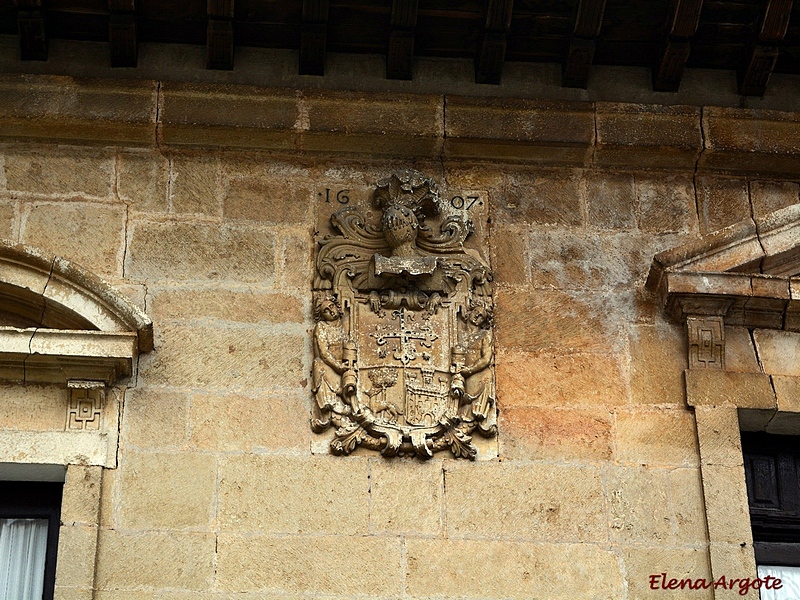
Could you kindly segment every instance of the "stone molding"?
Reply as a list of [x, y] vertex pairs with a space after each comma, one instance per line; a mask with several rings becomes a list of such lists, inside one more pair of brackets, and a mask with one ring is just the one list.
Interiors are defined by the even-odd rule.
[[796, 276], [800, 271], [800, 205], [793, 205], [768, 215], [757, 223], [744, 222], [705, 236], [695, 242], [655, 255], [645, 288], [655, 295], [666, 314], [678, 322], [685, 322], [688, 317], [714, 316], [723, 318], [725, 325], [800, 331], [800, 279]]
[[153, 350], [152, 321], [104, 281], [72, 262], [43, 252], [37, 249], [0, 240], [0, 315], [6, 315], [8, 325], [0, 326], [0, 380], [45, 383], [65, 383], [70, 379], [97, 380], [111, 386], [117, 379], [131, 374], [134, 359], [138, 353]]
[[716, 170], [743, 173], [800, 174], [800, 113], [743, 109], [569, 101], [546, 101], [425, 94], [293, 90], [231, 85], [119, 80], [91, 80], [45, 75], [0, 75], [0, 140], [135, 145], [181, 148], [211, 147], [275, 151], [292, 151], [523, 162], [531, 164], [639, 168]]

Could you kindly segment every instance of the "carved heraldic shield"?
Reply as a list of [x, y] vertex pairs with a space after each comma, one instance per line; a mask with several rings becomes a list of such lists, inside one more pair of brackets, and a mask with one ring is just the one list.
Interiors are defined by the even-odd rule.
[[359, 446], [380, 452], [385, 456], [412, 454], [424, 459], [447, 448], [457, 457], [476, 458], [477, 451], [472, 438], [475, 432], [487, 437], [497, 434], [493, 369], [492, 277], [486, 260], [477, 249], [464, 245], [474, 228], [467, 216], [442, 203], [435, 183], [416, 171], [404, 171], [379, 182], [372, 197], [375, 212], [348, 205], [330, 217], [331, 234], [319, 240], [314, 287], [314, 359], [312, 371], [313, 408], [312, 427], [317, 433], [333, 427], [332, 453], [348, 454]]

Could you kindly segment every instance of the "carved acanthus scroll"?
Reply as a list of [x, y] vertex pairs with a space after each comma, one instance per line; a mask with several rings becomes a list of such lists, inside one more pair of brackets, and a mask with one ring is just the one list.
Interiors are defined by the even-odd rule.
[[320, 239], [316, 259], [314, 353], [312, 388], [314, 395], [312, 426], [317, 433], [334, 427], [331, 449], [335, 454], [348, 454], [359, 446], [380, 451], [385, 456], [411, 453], [425, 459], [446, 448], [455, 455], [474, 459], [477, 453], [471, 434], [496, 435], [496, 416], [493, 370], [492, 299], [491, 272], [480, 249], [466, 243], [475, 230], [469, 215], [443, 203], [435, 183], [416, 171], [404, 171], [379, 182], [371, 198], [377, 214], [356, 206], [346, 206], [330, 216], [329, 226], [332, 234]]

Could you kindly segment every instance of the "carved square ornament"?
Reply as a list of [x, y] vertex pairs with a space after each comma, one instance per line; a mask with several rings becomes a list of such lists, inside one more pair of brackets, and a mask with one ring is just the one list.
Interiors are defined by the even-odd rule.
[[470, 192], [441, 195], [433, 180], [408, 169], [378, 182], [374, 188], [324, 188], [318, 191], [318, 238], [315, 268], [312, 388], [314, 398], [311, 425], [317, 433], [333, 427], [332, 453], [339, 455], [349, 454], [359, 446], [381, 452], [383, 456], [412, 455], [428, 459], [437, 451], [448, 450], [456, 457], [475, 458], [478, 452], [471, 437], [476, 433], [486, 437], [497, 435], [493, 362], [493, 316], [492, 277], [486, 253], [487, 203], [486, 193]]

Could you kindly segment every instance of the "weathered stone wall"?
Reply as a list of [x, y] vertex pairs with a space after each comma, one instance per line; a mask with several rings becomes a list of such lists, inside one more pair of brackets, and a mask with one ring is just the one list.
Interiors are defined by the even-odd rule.
[[[76, 514], [75, 552], [59, 556], [59, 598], [82, 598], [94, 586], [97, 600], [209, 600], [318, 597], [615, 598], [675, 597], [674, 592], [648, 590], [648, 575], [710, 576], [708, 540], [694, 412], [686, 406], [683, 372], [687, 365], [683, 328], [666, 322], [642, 288], [654, 254], [710, 232], [800, 201], [792, 154], [796, 116], [728, 110], [581, 104], [538, 105], [490, 100], [360, 97], [321, 93], [298, 104], [295, 93], [205, 89], [163, 96], [157, 85], [83, 87], [58, 107], [45, 107], [28, 130], [29, 107], [5, 107], [6, 136], [0, 150], [0, 235], [74, 260], [111, 282], [153, 318], [156, 350], [141, 357], [122, 401], [118, 469], [103, 469], [99, 516], [94, 518], [84, 496], [66, 496], [64, 514]], [[366, 452], [343, 458], [320, 454], [309, 427], [312, 246], [318, 186], [366, 186], [406, 166], [418, 169], [448, 188], [486, 190], [490, 201], [492, 263], [496, 285], [496, 370], [499, 419], [499, 458], [471, 463], [443, 458], [386, 460]], [[55, 404], [64, 401], [59, 390], [0, 388], [0, 429], [47, 430], [60, 426]], [[759, 373], [750, 335], [732, 330], [732, 363]], [[757, 128], [760, 119], [775, 129], [774, 143], [738, 137], [733, 128]], [[80, 481], [100, 482], [100, 468], [68, 471], [67, 490], [81, 489]], [[81, 538], [98, 534], [96, 570], [82, 563]], [[104, 103], [96, 88], [133, 97], [127, 104]], [[94, 102], [109, 114], [92, 113]]]

